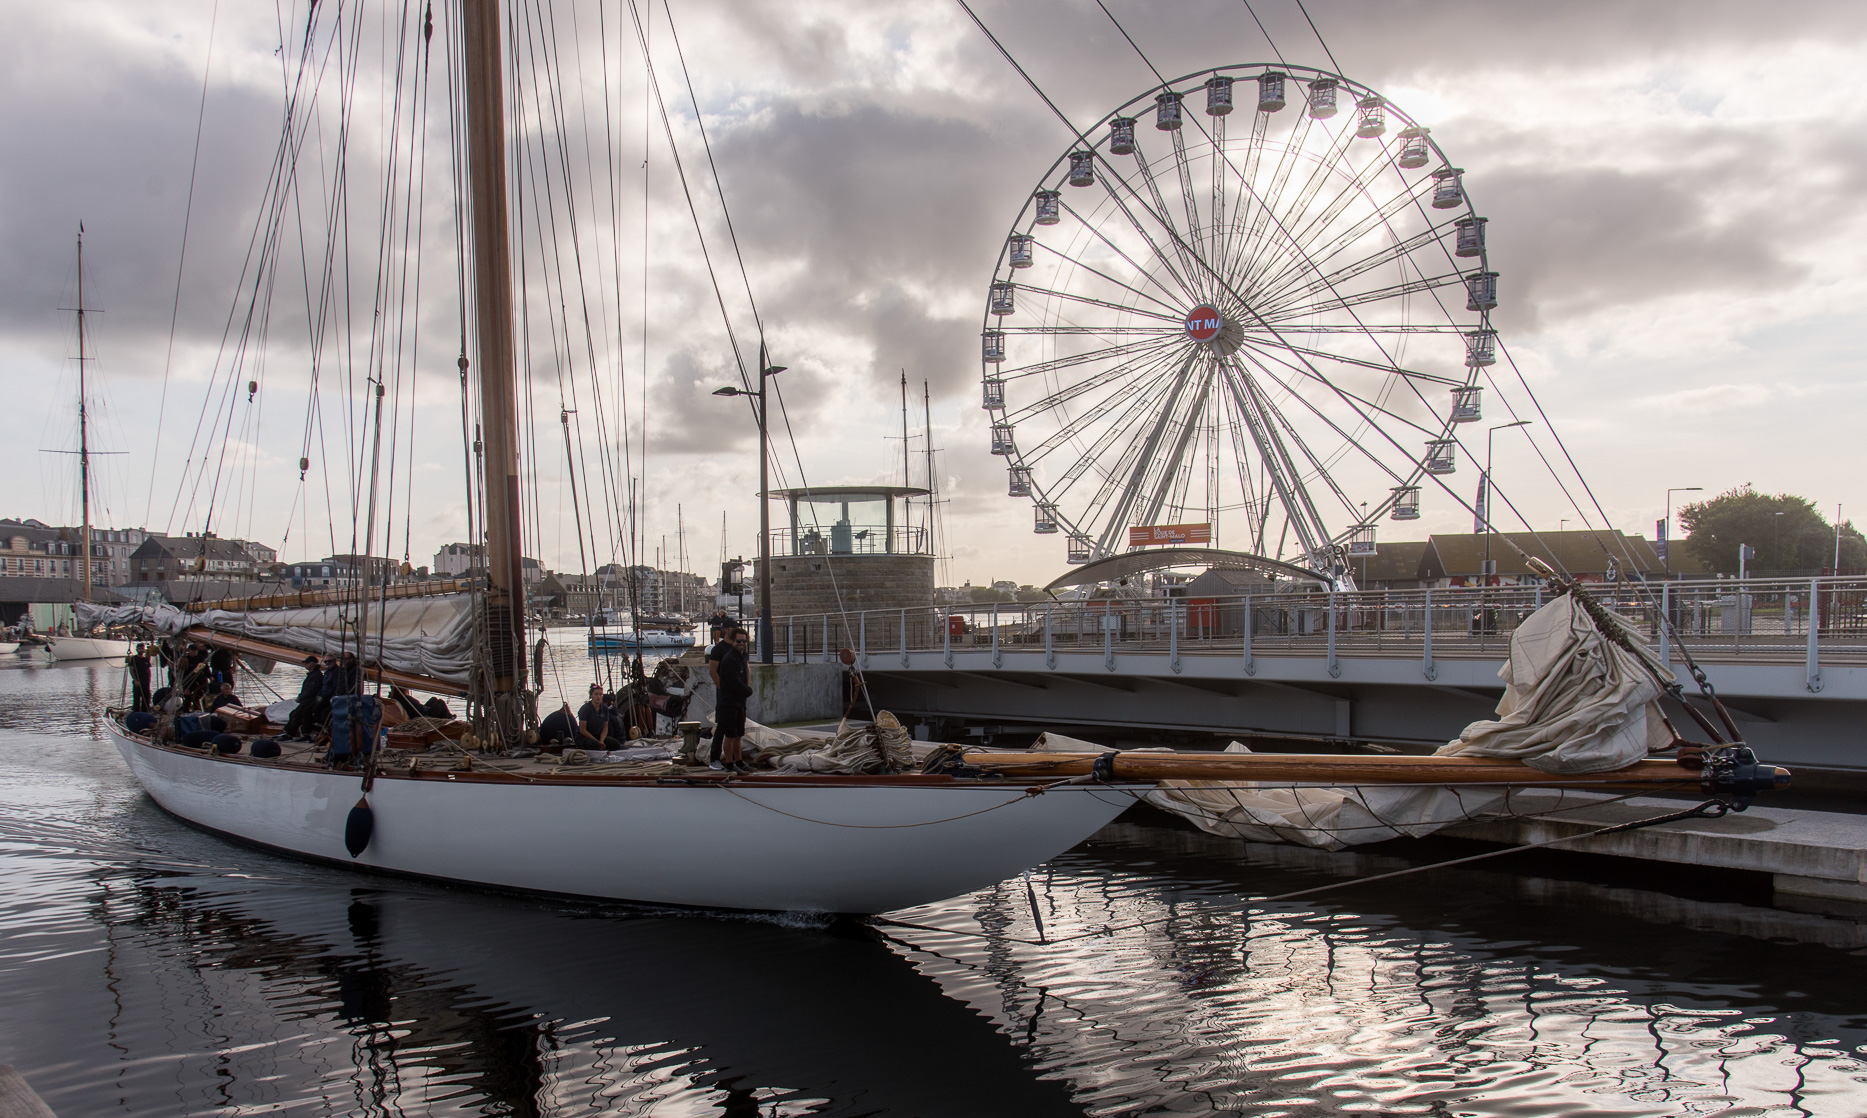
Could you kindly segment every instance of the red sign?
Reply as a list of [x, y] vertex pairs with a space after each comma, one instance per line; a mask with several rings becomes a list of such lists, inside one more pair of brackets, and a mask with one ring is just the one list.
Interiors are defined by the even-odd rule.
[[1210, 523], [1137, 526], [1129, 527], [1129, 547], [1139, 547], [1165, 545], [1210, 545], [1212, 536]]
[[1188, 336], [1196, 342], [1211, 342], [1219, 336], [1223, 324], [1223, 320], [1217, 309], [1209, 304], [1203, 304], [1192, 309], [1185, 318], [1184, 327]]

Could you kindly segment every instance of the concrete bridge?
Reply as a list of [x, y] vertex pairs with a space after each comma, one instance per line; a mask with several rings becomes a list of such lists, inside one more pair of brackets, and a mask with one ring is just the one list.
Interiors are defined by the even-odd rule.
[[[1351, 593], [1272, 593], [1213, 599], [1120, 599], [1008, 605], [960, 610], [913, 609], [777, 618], [773, 652], [779, 662], [819, 663], [845, 646], [854, 652], [877, 704], [907, 718], [1021, 729], [1041, 726], [1183, 731], [1414, 745], [1444, 743], [1471, 721], [1490, 717], [1502, 689], [1498, 677], [1514, 626], [1543, 603], [1539, 588], [1498, 587]], [[1682, 661], [1686, 650], [1700, 664], [1751, 744], [1767, 759], [1808, 768], [1867, 771], [1867, 578], [1692, 582], [1591, 588], [1597, 597], [1642, 628], [1695, 695]]]

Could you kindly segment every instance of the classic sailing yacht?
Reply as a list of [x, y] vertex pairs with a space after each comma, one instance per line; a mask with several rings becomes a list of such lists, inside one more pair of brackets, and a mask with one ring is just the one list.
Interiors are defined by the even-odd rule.
[[162, 807], [197, 826], [289, 854], [426, 877], [535, 891], [685, 906], [869, 913], [935, 900], [993, 883], [1076, 845], [1133, 802], [1129, 795], [1083, 786], [1037, 795], [1056, 781], [905, 773], [878, 775], [606, 776], [595, 766], [558, 772], [508, 771], [489, 752], [523, 744], [533, 713], [527, 678], [518, 432], [501, 43], [502, 5], [496, 0], [463, 0], [467, 157], [482, 426], [487, 580], [469, 591], [407, 597], [372, 583], [367, 561], [361, 595], [281, 595], [267, 611], [253, 603], [186, 614], [169, 608], [122, 611], [187, 639], [278, 659], [359, 646], [369, 674], [387, 683], [468, 698], [480, 752], [440, 770], [424, 766], [337, 772], [303, 752], [272, 759], [202, 750], [131, 731], [120, 713], [108, 730], [135, 776]]
[[[87, 603], [92, 600], [92, 533], [90, 511], [90, 455], [88, 441], [88, 402], [86, 396], [86, 328], [83, 274], [83, 231], [80, 225], [77, 241], [77, 280], [78, 304], [76, 309], [78, 356], [78, 407], [80, 442], [79, 456], [82, 521], [80, 564], [80, 600]], [[129, 642], [100, 635], [53, 636], [47, 644], [52, 659], [61, 661], [110, 659], [120, 660], [129, 652]]]
[[[1603, 786], [1654, 790], [1775, 785], [1788, 775], [1732, 756], [1691, 768], [1666, 760], [1614, 759], [1614, 771], [1542, 771], [1497, 753], [1429, 758], [1092, 752], [1055, 740], [1029, 753], [910, 750], [897, 726], [892, 752], [876, 746], [877, 764], [738, 773], [688, 769], [670, 763], [553, 765], [523, 755], [537, 721], [541, 671], [527, 663], [519, 422], [501, 31], [505, 23], [500, 0], [461, 0], [465, 175], [471, 221], [472, 298], [478, 361], [477, 495], [487, 559], [485, 582], [377, 585], [375, 473], [369, 470], [360, 590], [276, 595], [266, 600], [85, 611], [106, 620], [136, 620], [163, 634], [278, 662], [313, 653], [354, 652], [377, 684], [466, 698], [471, 729], [455, 748], [400, 753], [391, 765], [378, 747], [355, 770], [334, 768], [313, 748], [283, 747], [250, 733], [212, 743], [159, 736], [147, 716], [113, 712], [107, 729], [134, 775], [163, 808], [196, 826], [291, 855], [387, 872], [536, 892], [706, 908], [874, 913], [929, 902], [997, 883], [1082, 842], [1160, 782], [1294, 781], [1346, 785]], [[1550, 623], [1614, 662], [1620, 716], [1659, 692], [1628, 675], [1643, 668], [1606, 642], [1634, 640], [1578, 601]], [[375, 409], [376, 446], [358, 462], [379, 458], [384, 386], [378, 374], [364, 394]], [[1644, 758], [1645, 734], [1614, 738]], [[459, 361], [465, 393], [469, 359]]]

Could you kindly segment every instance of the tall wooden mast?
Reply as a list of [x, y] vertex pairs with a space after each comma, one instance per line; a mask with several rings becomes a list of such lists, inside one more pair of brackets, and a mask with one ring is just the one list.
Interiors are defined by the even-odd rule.
[[78, 411], [80, 430], [80, 467], [82, 518], [80, 599], [89, 602], [92, 595], [92, 534], [89, 495], [88, 427], [86, 389], [85, 308], [83, 282], [82, 227], [81, 223], [77, 239], [77, 329], [79, 398]]
[[521, 511], [519, 495], [518, 433], [508, 217], [501, 34], [502, 6], [499, 0], [462, 0], [464, 80], [468, 131], [468, 168], [473, 240], [474, 305], [478, 339], [480, 392], [485, 459], [485, 510], [489, 587], [486, 603], [494, 709], [501, 734], [510, 741], [521, 727], [525, 678]]

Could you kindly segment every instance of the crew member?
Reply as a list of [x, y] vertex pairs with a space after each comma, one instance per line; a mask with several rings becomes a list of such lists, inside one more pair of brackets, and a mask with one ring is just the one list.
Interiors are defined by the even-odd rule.
[[139, 643], [134, 648], [131, 654], [125, 659], [132, 686], [132, 710], [140, 712], [150, 711], [151, 693], [151, 663], [148, 645]]
[[318, 712], [324, 679], [324, 674], [317, 656], [308, 654], [302, 662], [306, 673], [296, 698], [296, 704], [284, 729], [283, 737], [287, 740], [308, 739], [310, 728], [316, 724], [313, 720]]
[[611, 733], [612, 713], [600, 684], [592, 683], [589, 689], [589, 699], [578, 712], [578, 726], [583, 736], [594, 739], [591, 747], [608, 750]]
[[715, 713], [717, 732], [724, 738], [720, 764], [723, 768], [741, 773], [752, 771], [741, 757], [742, 740], [745, 734], [747, 713], [746, 703], [752, 693], [749, 683], [748, 631], [741, 626], [732, 630], [727, 649], [718, 663], [720, 681], [718, 706]]

